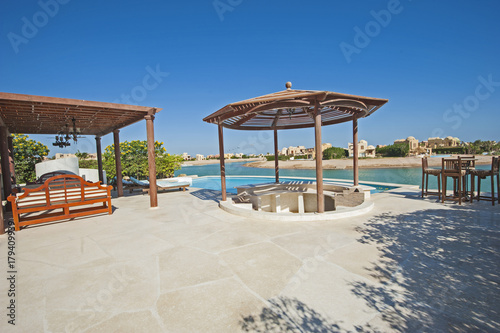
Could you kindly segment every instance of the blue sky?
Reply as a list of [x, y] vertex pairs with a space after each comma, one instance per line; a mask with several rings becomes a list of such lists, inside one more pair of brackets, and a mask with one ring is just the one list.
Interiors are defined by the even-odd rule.
[[[291, 81], [295, 89], [326, 90], [389, 99], [389, 103], [369, 117], [359, 121], [359, 137], [373, 144], [388, 144], [411, 135], [422, 141], [433, 136], [453, 136], [465, 141], [482, 140], [500, 140], [500, 57], [500, 2], [492, 0], [477, 1], [451, 0], [296, 1], [218, 0], [166, 1], [121, 1], [67, 0], [5, 1], [0, 4], [0, 91], [16, 93], [135, 104], [163, 108], [155, 120], [155, 139], [163, 141], [169, 153], [212, 154], [218, 151], [217, 126], [202, 122], [203, 118], [229, 103], [285, 89], [285, 82]], [[272, 133], [224, 130], [226, 151], [264, 154], [273, 150]], [[347, 123], [323, 127], [323, 141], [343, 148], [352, 140], [352, 125]], [[279, 131], [279, 146], [314, 145], [313, 129]], [[95, 151], [93, 138], [80, 139], [76, 146], [63, 149], [52, 147], [52, 137], [30, 135], [50, 146], [51, 152]], [[121, 130], [121, 140], [147, 139], [145, 121]], [[112, 143], [112, 135], [103, 138], [103, 147]]]

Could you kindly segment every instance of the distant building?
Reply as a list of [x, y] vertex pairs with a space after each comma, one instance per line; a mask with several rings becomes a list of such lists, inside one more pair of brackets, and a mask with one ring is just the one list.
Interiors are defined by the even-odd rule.
[[[76, 154], [66, 153], [57, 153], [54, 155], [54, 159], [70, 158], [75, 157], [76, 157]], [[87, 154], [85, 159], [88, 160], [97, 160], [97, 153], [85, 153]]]
[[183, 161], [184, 160], [191, 160], [191, 156], [187, 153], [186, 152], [182, 154]]
[[224, 154], [224, 159], [230, 159], [235, 155], [232, 153], [228, 153]]
[[304, 155], [306, 151], [306, 148], [303, 146], [291, 146], [287, 148], [286, 147], [281, 150], [281, 155], [288, 156], [293, 156]]
[[205, 160], [205, 159], [204, 155], [200, 154], [196, 154], [196, 160], [199, 161]]
[[410, 156], [425, 153], [427, 153], [427, 149], [424, 148], [419, 145], [419, 141], [414, 137], [412, 136], [407, 137], [409, 138], [403, 139], [395, 140], [393, 144], [404, 143], [408, 144], [409, 150], [409, 154]]
[[[368, 145], [367, 141], [365, 140], [360, 140], [358, 143], [358, 157], [367, 157], [374, 158], [375, 156], [375, 147], [372, 145]], [[348, 143], [349, 158], [354, 156], [354, 144], [352, 143]]]
[[419, 145], [419, 141], [414, 137], [412, 136], [407, 137], [409, 138], [396, 140], [395, 139], [394, 144], [401, 143], [407, 143], [409, 146], [410, 151], [414, 151], [414, 150], [418, 149]]
[[55, 155], [55, 159], [59, 159], [66, 158], [76, 157], [76, 155], [75, 154], [67, 153], [56, 153]]
[[[306, 150], [306, 154], [312, 158], [315, 159], [316, 157], [316, 153], [315, 148], [309, 148]], [[329, 143], [323, 143], [321, 146], [321, 153], [322, 153], [327, 149], [332, 147], [333, 146]]]
[[441, 148], [456, 147], [460, 146], [460, 142], [461, 142], [459, 138], [455, 137], [456, 138], [449, 136], [443, 139], [438, 137], [428, 139], [427, 147], [435, 149], [436, 148]]

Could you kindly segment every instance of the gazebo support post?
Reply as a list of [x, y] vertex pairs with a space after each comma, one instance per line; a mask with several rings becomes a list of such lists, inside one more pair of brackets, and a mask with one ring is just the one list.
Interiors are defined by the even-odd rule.
[[321, 114], [319, 108], [319, 103], [317, 100], [315, 103], [314, 120], [315, 118], [315, 144], [316, 166], [316, 175], [317, 207], [317, 213], [324, 213], [324, 206], [323, 183], [322, 156], [322, 152], [321, 125], [322, 125], [321, 118]]
[[9, 165], [11, 178], [11, 182], [15, 184], [17, 184], [16, 177], [15, 168], [14, 157], [14, 153], [13, 140], [12, 136], [8, 135], [7, 140], [8, 140], [9, 158]]
[[158, 207], [157, 189], [156, 180], [156, 169], [155, 152], [154, 129], [154, 115], [148, 115], [144, 118], [146, 119], [147, 131], [148, 167], [149, 165], [149, 180], [150, 188], [149, 192], [150, 196], [150, 208]]
[[226, 195], [226, 188], [225, 169], [224, 152], [223, 133], [223, 129], [222, 124], [219, 120], [218, 127], [219, 147], [220, 165], [221, 181], [222, 201], [226, 201], [227, 200]]
[[102, 158], [101, 138], [100, 136], [96, 136], [95, 138], [96, 142], [97, 161], [98, 167], [98, 171], [99, 181], [101, 181], [101, 183], [104, 183], [103, 169]]
[[274, 130], [274, 146], [275, 164], [275, 180], [277, 184], [279, 181], [279, 169], [278, 142], [278, 133], [276, 127]]
[[8, 146], [8, 132], [7, 127], [1, 126], [0, 129], [0, 152], [2, 175], [3, 182], [4, 200], [12, 193], [12, 185], [10, 171], [9, 153]]
[[119, 130], [115, 130], [113, 131], [114, 143], [115, 159], [116, 167], [116, 178], [117, 196], [122, 198], [123, 194], [122, 170], [121, 161], [121, 154], [120, 147]]
[[353, 117], [353, 185], [358, 187], [359, 183], [359, 173], [358, 169], [359, 165], [358, 160], [358, 121], [356, 117]]
[[[3, 213], [3, 206], [1, 198], [2, 198], [2, 194], [0, 192], [0, 235], [4, 234], [5, 232], [4, 214]], [[3, 172], [2, 173], [2, 169], [0, 166], [0, 177], [2, 176]]]

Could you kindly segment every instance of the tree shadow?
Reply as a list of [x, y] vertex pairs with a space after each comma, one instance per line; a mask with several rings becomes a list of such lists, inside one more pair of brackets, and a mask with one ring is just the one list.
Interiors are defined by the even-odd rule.
[[[241, 328], [246, 332], [266, 333], [271, 332], [283, 332], [300, 333], [304, 332], [323, 333], [346, 332], [352, 332], [341, 327], [341, 323], [337, 322], [333, 322], [326, 318], [316, 311], [297, 299], [293, 299], [285, 297], [278, 297], [269, 300], [271, 305], [263, 309], [260, 314], [243, 317], [240, 323]], [[367, 327], [356, 327], [354, 332], [378, 332], [373, 330], [368, 324]]]
[[366, 225], [357, 229], [362, 235], [358, 242], [376, 245], [382, 254], [380, 260], [367, 269], [371, 275], [382, 281], [378, 286], [361, 281], [352, 283], [352, 292], [366, 301], [368, 305], [380, 312], [384, 321], [388, 322], [396, 331], [451, 332], [500, 332], [500, 211], [490, 206], [478, 205], [451, 209], [430, 209], [401, 214], [386, 213], [371, 218]]

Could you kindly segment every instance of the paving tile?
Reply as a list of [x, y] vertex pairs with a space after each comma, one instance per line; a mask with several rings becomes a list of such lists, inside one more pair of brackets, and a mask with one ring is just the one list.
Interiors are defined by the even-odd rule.
[[[49, 311], [46, 316], [46, 326], [48, 332], [84, 332], [96, 324], [107, 320], [114, 315], [110, 312], [89, 308], [82, 308], [84, 309], [66, 310], [57, 310]], [[41, 330], [40, 332], [45, 330]]]
[[80, 265], [104, 258], [108, 256], [94, 241], [86, 237], [84, 237], [79, 239], [66, 241], [64, 242], [46, 246], [39, 248], [35, 251], [27, 252], [23, 251], [18, 255], [18, 259], [23, 260], [28, 260], [41, 262], [61, 267], [72, 267]]
[[215, 255], [206, 253], [195, 249], [183, 247], [179, 247], [159, 254], [160, 286], [161, 293], [168, 291], [174, 290], [178, 288], [196, 285], [233, 276], [233, 272]]
[[355, 238], [343, 233], [333, 232], [327, 232], [323, 230], [308, 230], [310, 231], [301, 232], [290, 235], [286, 235], [281, 237], [274, 237], [271, 241], [299, 258], [304, 259], [323, 255], [328, 252], [351, 243], [355, 241]]
[[44, 290], [46, 297], [46, 308], [51, 310], [58, 310], [93, 309], [97, 311], [119, 312], [145, 310], [151, 307], [156, 300], [159, 289], [158, 269], [155, 258], [145, 258], [140, 261], [135, 260], [127, 262], [106, 263], [87, 267], [83, 269], [74, 270], [41, 281], [44, 285]]
[[120, 260], [132, 259], [141, 260], [142, 258], [149, 257], [158, 253], [174, 247], [173, 244], [160, 238], [145, 232], [141, 233], [139, 238], [137, 232], [129, 232], [127, 233], [121, 234], [103, 239], [96, 242], [103, 251], [111, 256]]
[[263, 298], [267, 299], [279, 294], [285, 286], [289, 283], [289, 279], [298, 271], [302, 264], [300, 260], [291, 255], [277, 246], [266, 242], [226, 251], [220, 254], [220, 256], [245, 284]]
[[388, 277], [383, 276], [373, 268], [380, 262], [382, 254], [377, 248], [377, 246], [370, 244], [364, 244], [357, 242], [352, 242], [352, 243], [337, 249], [323, 256], [324, 260], [337, 265], [352, 273], [362, 276], [362, 277], [376, 281], [386, 280]]
[[315, 264], [314, 263], [303, 267], [291, 280], [280, 295], [292, 299], [296, 299], [306, 304], [320, 314], [330, 322], [344, 328], [346, 330], [355, 331], [355, 326], [365, 327], [377, 314], [375, 310], [369, 307], [363, 298], [358, 296], [353, 292], [354, 286], [351, 282], [358, 281], [369, 284], [371, 282], [334, 265], [326, 265], [319, 263]]
[[233, 224], [222, 230], [212, 234], [192, 244], [192, 246], [211, 253], [218, 253], [222, 251], [258, 242], [265, 241], [268, 237], [258, 232], [245, 231], [245, 226], [241, 226], [240, 224]]
[[221, 280], [199, 286], [179, 290], [161, 295], [158, 300], [157, 305], [157, 312], [162, 319], [165, 327], [170, 332], [200, 332], [229, 333], [241, 331], [242, 320], [242, 316], [246, 314], [258, 311], [266, 305], [251, 293], [233, 278]]
[[136, 332], [161, 333], [163, 330], [157, 320], [150, 311], [141, 311], [143, 312], [127, 313], [121, 313], [85, 331], [85, 333], [95, 333], [104, 332], [108, 333], [117, 332], [115, 333], [124, 332]]

